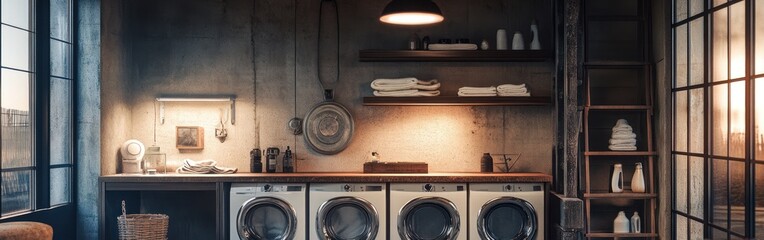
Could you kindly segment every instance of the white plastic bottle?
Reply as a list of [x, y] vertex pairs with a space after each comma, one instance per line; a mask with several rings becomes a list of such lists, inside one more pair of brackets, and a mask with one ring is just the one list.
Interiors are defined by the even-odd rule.
[[616, 233], [629, 233], [629, 229], [630, 225], [629, 220], [625, 215], [624, 211], [620, 211], [617, 216], [614, 220], [613, 225], [613, 232]]

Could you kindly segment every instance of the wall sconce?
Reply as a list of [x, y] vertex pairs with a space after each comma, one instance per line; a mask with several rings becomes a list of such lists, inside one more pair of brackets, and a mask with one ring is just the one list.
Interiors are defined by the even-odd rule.
[[422, 25], [442, 22], [444, 18], [437, 4], [436, 4], [430, 0], [393, 0], [387, 4], [382, 13], [380, 20], [382, 22], [401, 25]]

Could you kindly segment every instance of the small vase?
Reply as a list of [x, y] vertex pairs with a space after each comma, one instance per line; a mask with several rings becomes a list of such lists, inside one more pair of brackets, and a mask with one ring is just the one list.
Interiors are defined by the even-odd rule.
[[615, 219], [614, 218], [613, 225], [613, 232], [616, 233], [629, 233], [629, 229], [630, 225], [629, 220], [625, 215], [624, 211], [620, 211]]
[[505, 29], [499, 29], [497, 30], [496, 43], [496, 49], [499, 50], [507, 50], [508, 45], [507, 44], [507, 34]]
[[636, 211], [635, 211], [633, 216], [631, 218], [631, 227], [632, 233], [641, 233], [641, 221], [640, 217]]
[[489, 46], [490, 48], [488, 41], [484, 39], [485, 40], [482, 40], [480, 47], [483, 50], [489, 50]]
[[611, 192], [615, 193], [619, 193], [623, 192], [623, 176], [622, 165], [620, 164], [615, 164], [613, 167], [613, 171], [611, 177], [611, 187], [610, 185]]
[[525, 50], [524, 40], [522, 34], [518, 31], [514, 33], [513, 39], [512, 50]]
[[643, 174], [642, 163], [636, 163], [636, 169], [633, 175], [631, 182], [631, 186], [632, 192], [637, 193], [644, 193], [646, 189], [645, 184], [644, 178]]
[[533, 20], [530, 27], [532, 32], [532, 40], [530, 45], [530, 49], [533, 50], [540, 50], [541, 48], [538, 33], [538, 27], [535, 20]]

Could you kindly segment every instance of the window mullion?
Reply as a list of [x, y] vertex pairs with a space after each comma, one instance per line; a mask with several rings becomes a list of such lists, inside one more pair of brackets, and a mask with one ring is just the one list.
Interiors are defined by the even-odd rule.
[[34, 209], [41, 209], [50, 207], [50, 173], [49, 169], [50, 159], [50, 145], [49, 141], [50, 115], [50, 31], [50, 0], [36, 0], [35, 19], [37, 32], [36, 45], [36, 58], [35, 60], [37, 72], [34, 83], [34, 91], [35, 121], [34, 134], [35, 138], [34, 153], [36, 164], [35, 178], [36, 182], [34, 190], [36, 203]]

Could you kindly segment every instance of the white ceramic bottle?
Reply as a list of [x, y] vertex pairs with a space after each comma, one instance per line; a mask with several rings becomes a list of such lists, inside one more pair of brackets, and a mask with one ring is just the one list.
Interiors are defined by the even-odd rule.
[[533, 50], [539, 50], [542, 48], [541, 47], [538, 34], [538, 27], [535, 20], [533, 20], [530, 27], [533, 36], [532, 37], [532, 41], [530, 45], [530, 49]]
[[644, 178], [643, 174], [642, 163], [636, 163], [636, 169], [633, 175], [631, 182], [631, 186], [632, 192], [637, 193], [644, 193], [646, 189], [645, 184]]
[[641, 233], [641, 220], [639, 214], [638, 216], [638, 212], [635, 211], [633, 216], [631, 218], [631, 232], [634, 233]]
[[629, 233], [629, 229], [630, 225], [629, 220], [625, 215], [624, 211], [620, 211], [615, 219], [614, 218], [613, 225], [613, 232], [616, 233]]
[[524, 40], [522, 35], [523, 34], [518, 31], [514, 33], [512, 46], [512, 50], [525, 50]]
[[498, 29], [496, 39], [497, 39], [496, 48], [498, 50], [506, 50], [508, 49], [507, 40], [507, 34], [505, 29]]
[[622, 165], [620, 164], [615, 164], [613, 168], [613, 171], [611, 179], [611, 192], [615, 193], [619, 193], [623, 192], [623, 176]]

